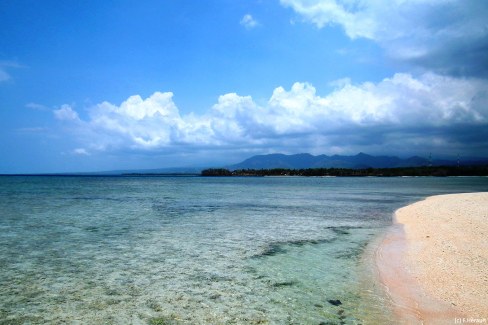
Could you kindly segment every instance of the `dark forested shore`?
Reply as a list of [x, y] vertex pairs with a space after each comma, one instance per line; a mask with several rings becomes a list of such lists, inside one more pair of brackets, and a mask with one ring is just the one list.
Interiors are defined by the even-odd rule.
[[206, 169], [201, 172], [201, 176], [326, 176], [349, 177], [365, 177], [369, 176], [386, 177], [413, 176], [436, 176], [440, 177], [457, 176], [488, 176], [488, 165], [482, 165], [480, 166], [463, 166], [457, 167], [453, 166], [417, 167], [387, 168], [345, 169], [347, 168], [320, 168], [298, 169], [285, 169], [281, 168], [271, 169], [248, 169], [230, 170], [222, 168], [218, 168]]

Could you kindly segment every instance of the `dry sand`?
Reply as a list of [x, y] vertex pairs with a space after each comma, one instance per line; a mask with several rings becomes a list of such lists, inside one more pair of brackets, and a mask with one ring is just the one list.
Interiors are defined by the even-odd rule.
[[477, 323], [488, 324], [488, 192], [434, 196], [395, 211], [395, 225], [385, 236], [376, 253], [376, 259], [380, 280], [392, 303], [394, 311], [401, 324], [473, 324]]

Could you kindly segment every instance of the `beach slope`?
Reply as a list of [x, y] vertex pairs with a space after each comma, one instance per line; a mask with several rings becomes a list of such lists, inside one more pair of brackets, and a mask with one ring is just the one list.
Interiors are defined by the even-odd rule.
[[396, 211], [394, 225], [384, 238], [377, 251], [376, 256], [380, 280], [393, 305], [395, 313], [401, 323], [434, 324], [488, 323], [488, 193], [459, 194], [434, 196], [400, 209]]

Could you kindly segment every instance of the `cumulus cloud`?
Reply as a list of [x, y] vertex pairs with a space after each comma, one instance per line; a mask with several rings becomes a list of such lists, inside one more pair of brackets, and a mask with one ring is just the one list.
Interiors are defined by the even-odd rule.
[[53, 113], [56, 118], [56, 119], [63, 120], [77, 120], [79, 119], [78, 114], [71, 106], [64, 104], [66, 105], [62, 105], [60, 109], [54, 110]]
[[256, 27], [260, 25], [259, 24], [258, 21], [253, 18], [252, 15], [248, 14], [245, 14], [239, 23], [247, 29], [251, 29]]
[[488, 25], [485, 20], [488, 15], [488, 2], [473, 0], [405, 0], [383, 1], [349, 0], [281, 0], [282, 5], [291, 8], [306, 20], [321, 28], [331, 25], [340, 25], [351, 39], [364, 38], [372, 40], [380, 44], [391, 57], [402, 60], [410, 61], [443, 74], [481, 76], [488, 77]]
[[488, 127], [488, 83], [481, 79], [462, 79], [428, 73], [416, 78], [409, 74], [398, 73], [377, 83], [352, 84], [348, 79], [337, 81], [335, 90], [324, 96], [320, 96], [313, 85], [306, 83], [296, 83], [288, 90], [282, 87], [276, 88], [265, 105], [259, 105], [249, 96], [243, 96], [233, 93], [220, 96], [216, 104], [202, 115], [190, 114], [182, 116], [173, 100], [173, 94], [157, 92], [145, 99], [133, 95], [119, 105], [104, 102], [89, 109], [89, 119], [80, 120], [77, 113], [69, 106], [65, 105], [54, 113], [57, 118], [78, 127], [76, 134], [89, 150], [117, 150], [122, 149], [158, 151], [198, 150], [269, 148], [284, 150], [295, 147], [302, 151], [327, 152], [334, 146], [338, 152], [357, 147], [367, 151], [385, 146], [390, 148], [433, 146], [448, 148], [456, 143], [460, 146], [466, 143], [487, 146], [486, 139], [479, 138], [479, 130]]

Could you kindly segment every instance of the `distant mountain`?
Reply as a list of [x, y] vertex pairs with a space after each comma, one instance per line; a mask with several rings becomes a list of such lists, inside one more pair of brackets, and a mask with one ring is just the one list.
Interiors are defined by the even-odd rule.
[[[416, 156], [404, 159], [394, 156], [374, 156], [362, 153], [352, 156], [332, 155], [334, 156], [321, 155], [315, 156], [305, 153], [291, 155], [279, 154], [258, 155], [247, 159], [237, 164], [225, 167], [231, 170], [244, 169], [271, 169], [276, 168], [295, 169], [318, 168], [347, 168], [352, 169], [375, 168], [415, 167], [426, 166], [450, 166], [457, 165], [457, 161], [445, 160], [434, 160], [430, 163], [428, 159]], [[470, 165], [488, 163], [488, 160], [463, 162], [460, 164], [464, 165]]]
[[204, 168], [200, 167], [176, 167], [172, 168], [145, 169], [116, 170], [105, 171], [95, 172], [88, 172], [66, 173], [62, 173], [58, 175], [68, 175], [91, 176], [110, 176], [133, 175], [156, 175], [154, 174], [163, 175], [199, 175]]

